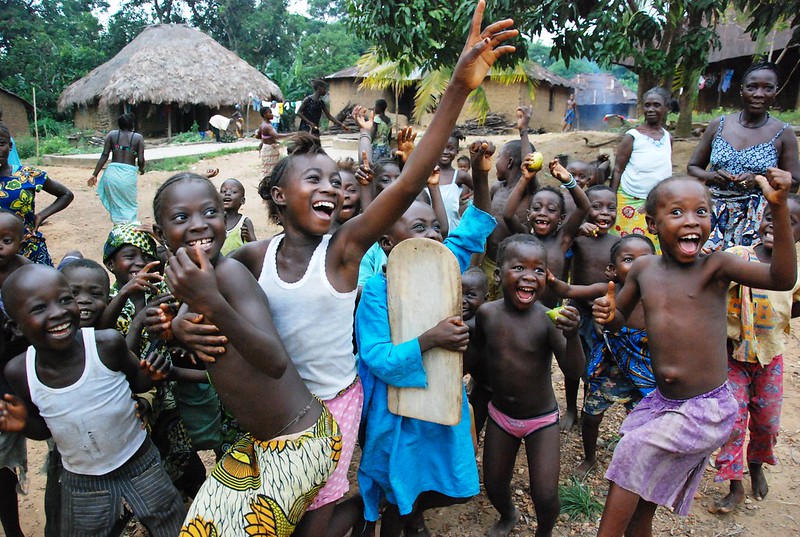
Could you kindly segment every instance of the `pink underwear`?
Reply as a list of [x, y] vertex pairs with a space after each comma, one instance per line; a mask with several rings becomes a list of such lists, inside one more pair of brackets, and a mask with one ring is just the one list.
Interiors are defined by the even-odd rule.
[[559, 410], [557, 409], [549, 413], [540, 416], [522, 420], [509, 417], [500, 411], [489, 401], [488, 408], [488, 413], [492, 420], [503, 430], [509, 434], [517, 438], [522, 439], [535, 432], [554, 425], [559, 422]]

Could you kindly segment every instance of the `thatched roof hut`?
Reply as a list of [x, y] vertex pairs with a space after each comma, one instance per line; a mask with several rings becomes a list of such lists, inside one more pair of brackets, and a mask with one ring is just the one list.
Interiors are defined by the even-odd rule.
[[208, 118], [215, 113], [222, 113], [230, 116], [234, 105], [239, 102], [246, 107], [256, 95], [261, 100], [284, 99], [280, 88], [252, 66], [199, 30], [185, 25], [160, 24], [148, 27], [115, 56], [66, 88], [59, 98], [58, 107], [61, 112], [76, 106], [75, 122], [77, 126], [87, 128], [107, 128], [112, 126], [117, 114], [132, 108], [137, 117], [138, 129], [145, 131], [165, 131], [169, 122], [175, 121], [178, 130], [186, 130], [193, 120], [203, 129]]

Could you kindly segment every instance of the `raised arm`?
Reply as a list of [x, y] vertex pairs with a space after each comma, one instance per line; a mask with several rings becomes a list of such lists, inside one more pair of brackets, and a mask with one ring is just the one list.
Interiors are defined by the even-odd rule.
[[550, 163], [550, 172], [560, 183], [566, 187], [576, 205], [576, 208], [561, 228], [562, 251], [566, 252], [569, 248], [580, 227], [589, 211], [590, 205], [588, 198], [582, 189], [577, 184], [573, 176], [562, 166], [558, 160], [554, 158]]
[[607, 292], [608, 288], [608, 284], [604, 282], [599, 282], [589, 285], [580, 285], [570, 284], [557, 278], [548, 271], [548, 284], [555, 294], [561, 298], [580, 299], [590, 301], [604, 296]]
[[536, 173], [528, 169], [524, 162], [521, 167], [522, 174], [509, 196], [504, 207], [502, 216], [507, 227], [512, 234], [529, 232], [528, 228], [521, 222], [517, 216], [517, 210], [531, 182], [535, 182]]
[[344, 130], [349, 132], [349, 128], [346, 125], [331, 114], [325, 102], [324, 101], [321, 103], [323, 112], [331, 122], [336, 124]]
[[721, 256], [724, 278], [753, 288], [784, 291], [792, 289], [797, 281], [797, 266], [795, 244], [787, 200], [789, 192], [792, 187], [792, 176], [790, 172], [774, 168], [768, 168], [766, 177], [758, 175], [756, 178], [769, 204], [772, 216], [773, 246], [771, 263], [767, 266], [759, 263], [750, 263], [732, 254]]
[[441, 194], [439, 186], [440, 170], [437, 165], [432, 172], [428, 180], [427, 185], [431, 200], [431, 205], [433, 209], [440, 226], [440, 232], [443, 239], [449, 235], [449, 224], [446, 209]]
[[488, 174], [492, 166], [492, 157], [495, 151], [495, 145], [488, 141], [481, 140], [473, 143], [469, 146], [471, 165], [473, 172], [473, 206], [487, 213], [491, 213], [491, 198], [488, 183]]
[[519, 132], [521, 143], [521, 154], [526, 155], [535, 151], [535, 148], [529, 139], [529, 123], [532, 116], [533, 106], [530, 105], [525, 107], [518, 107], [516, 111], [517, 119], [517, 128]]
[[348, 253], [342, 260], [343, 264], [356, 266], [362, 255], [405, 211], [423, 188], [451, 133], [452, 129], [469, 93], [480, 85], [489, 69], [500, 56], [515, 50], [513, 46], [501, 45], [502, 42], [517, 35], [517, 30], [512, 30], [513, 21], [509, 19], [493, 23], [481, 32], [480, 28], [485, 5], [484, 1], [480, 0], [474, 14], [468, 39], [447, 89], [441, 99], [440, 104], [425, 134], [425, 142], [415, 149], [403, 169], [399, 178], [360, 215], [345, 223], [334, 236], [333, 240], [342, 244], [334, 247]]

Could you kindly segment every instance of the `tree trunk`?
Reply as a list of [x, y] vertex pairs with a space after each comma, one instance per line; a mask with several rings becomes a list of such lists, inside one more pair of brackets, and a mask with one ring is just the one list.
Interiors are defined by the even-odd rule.
[[643, 115], [643, 110], [642, 108], [644, 100], [644, 96], [647, 91], [655, 86], [659, 85], [661, 81], [659, 74], [649, 70], [644, 70], [637, 73], [639, 74], [637, 90], [637, 117]]

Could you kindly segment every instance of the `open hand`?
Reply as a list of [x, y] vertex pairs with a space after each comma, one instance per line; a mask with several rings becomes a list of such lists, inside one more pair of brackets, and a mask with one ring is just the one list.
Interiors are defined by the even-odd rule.
[[172, 364], [167, 352], [152, 352], [144, 359], [140, 360], [140, 367], [146, 376], [155, 382], [159, 382], [167, 379], [172, 369]]
[[158, 290], [154, 284], [155, 283], [163, 281], [163, 277], [157, 273], [149, 272], [160, 265], [160, 261], [156, 260], [151, 262], [146, 265], [130, 280], [120, 289], [119, 293], [128, 297], [136, 293], [148, 291], [154, 293], [158, 293]]
[[515, 47], [511, 45], [499, 45], [504, 41], [517, 36], [520, 32], [511, 28], [514, 23], [512, 19], [507, 19], [490, 24], [481, 32], [481, 25], [485, 8], [485, 0], [479, 0], [474, 12], [468, 37], [453, 74], [452, 82], [461, 85], [466, 89], [471, 91], [480, 86], [489, 70], [498, 58], [505, 54], [515, 52]]
[[440, 168], [437, 164], [432, 171], [427, 181], [427, 187], [435, 186], [439, 186], [440, 174]]
[[175, 255], [170, 258], [170, 262], [165, 271], [167, 285], [177, 299], [188, 304], [193, 309], [208, 302], [209, 297], [219, 293], [214, 272], [214, 268], [205, 252], [197, 243], [193, 249], [188, 249], [184, 247], [179, 248]]
[[375, 177], [374, 171], [371, 167], [367, 155], [367, 151], [362, 151], [362, 158], [359, 166], [354, 175], [358, 182], [362, 186], [367, 186], [371, 184]]
[[470, 155], [471, 165], [473, 169], [484, 172], [490, 171], [492, 166], [492, 157], [496, 149], [495, 145], [490, 141], [484, 140], [478, 140], [469, 144], [468, 148]]
[[415, 145], [416, 134], [411, 127], [405, 127], [400, 129], [397, 135], [397, 149], [394, 153], [401, 159], [402, 163], [407, 162], [414, 149]]
[[90, 187], [94, 187], [97, 184], [98, 180], [96, 175], [92, 175], [87, 181], [87, 185]]
[[767, 169], [766, 176], [759, 175], [755, 177], [755, 180], [761, 188], [765, 198], [771, 205], [786, 204], [792, 185], [792, 177], [790, 172], [776, 168], [771, 167]]
[[0, 403], [0, 431], [7, 432], [20, 432], [24, 430], [27, 420], [28, 413], [25, 403], [18, 397], [12, 394], [6, 393]]
[[593, 305], [592, 310], [594, 321], [600, 325], [604, 325], [612, 321], [615, 315], [615, 283], [611, 280], [608, 285], [608, 291], [605, 296], [595, 299]]
[[571, 178], [571, 174], [563, 166], [557, 158], [553, 158], [553, 159], [549, 164], [549, 168], [551, 175], [563, 184], [567, 184]]
[[362, 131], [369, 133], [371, 135], [374, 123], [374, 112], [360, 105], [356, 105], [352, 111], [352, 116]]

